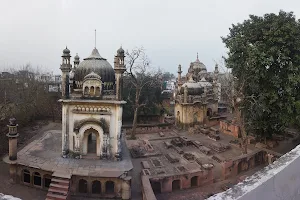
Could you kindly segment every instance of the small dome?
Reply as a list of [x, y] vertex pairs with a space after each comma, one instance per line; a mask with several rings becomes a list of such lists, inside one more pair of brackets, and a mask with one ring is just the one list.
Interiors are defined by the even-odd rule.
[[63, 51], [63, 54], [70, 54], [70, 50], [66, 47]]
[[123, 48], [122, 49], [122, 45], [117, 51], [117, 54], [120, 55], [121, 54], [122, 56], [125, 52]]
[[89, 80], [87, 79], [92, 80], [97, 80], [101, 81], [101, 77], [97, 74], [93, 72], [90, 73], [84, 77], [84, 81]]
[[75, 55], [74, 60], [78, 61], [80, 58], [77, 53], [76, 56]]

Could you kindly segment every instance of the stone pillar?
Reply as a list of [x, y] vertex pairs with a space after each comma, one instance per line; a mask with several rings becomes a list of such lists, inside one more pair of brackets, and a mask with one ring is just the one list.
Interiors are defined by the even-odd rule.
[[131, 199], [131, 178], [132, 177], [129, 176], [125, 177], [122, 183], [122, 200], [127, 200]]
[[9, 128], [9, 133], [8, 131], [7, 136], [9, 139], [9, 160], [13, 161], [16, 160], [17, 160], [17, 139], [19, 135], [19, 133], [17, 131], [18, 124], [16, 124], [16, 120], [15, 118], [11, 118], [9, 121], [9, 125], [6, 126]]

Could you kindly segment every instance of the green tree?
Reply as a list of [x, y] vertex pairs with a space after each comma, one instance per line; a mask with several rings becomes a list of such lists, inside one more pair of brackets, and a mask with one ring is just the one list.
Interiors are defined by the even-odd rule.
[[294, 116], [295, 104], [297, 89], [299, 85], [300, 63], [300, 23], [291, 12], [280, 11], [279, 14], [266, 14], [262, 17], [258, 16], [250, 15], [250, 19], [232, 26], [228, 35], [222, 39], [229, 51], [226, 59], [225, 57], [226, 66], [232, 69], [233, 76], [237, 77], [236, 82], [236, 87], [240, 89], [243, 95], [239, 107], [242, 113], [242, 119], [244, 119], [245, 130], [265, 139], [272, 136], [273, 132], [281, 134], [288, 125]]

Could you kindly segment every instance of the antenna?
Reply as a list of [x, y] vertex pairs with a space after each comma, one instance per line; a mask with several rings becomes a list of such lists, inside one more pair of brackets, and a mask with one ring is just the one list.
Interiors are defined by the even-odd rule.
[[95, 30], [95, 49], [96, 47], [96, 28]]

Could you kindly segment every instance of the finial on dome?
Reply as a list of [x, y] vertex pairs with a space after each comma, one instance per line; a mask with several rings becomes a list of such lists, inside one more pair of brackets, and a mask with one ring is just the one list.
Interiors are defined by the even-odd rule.
[[198, 59], [198, 51], [197, 53], [197, 61]]

